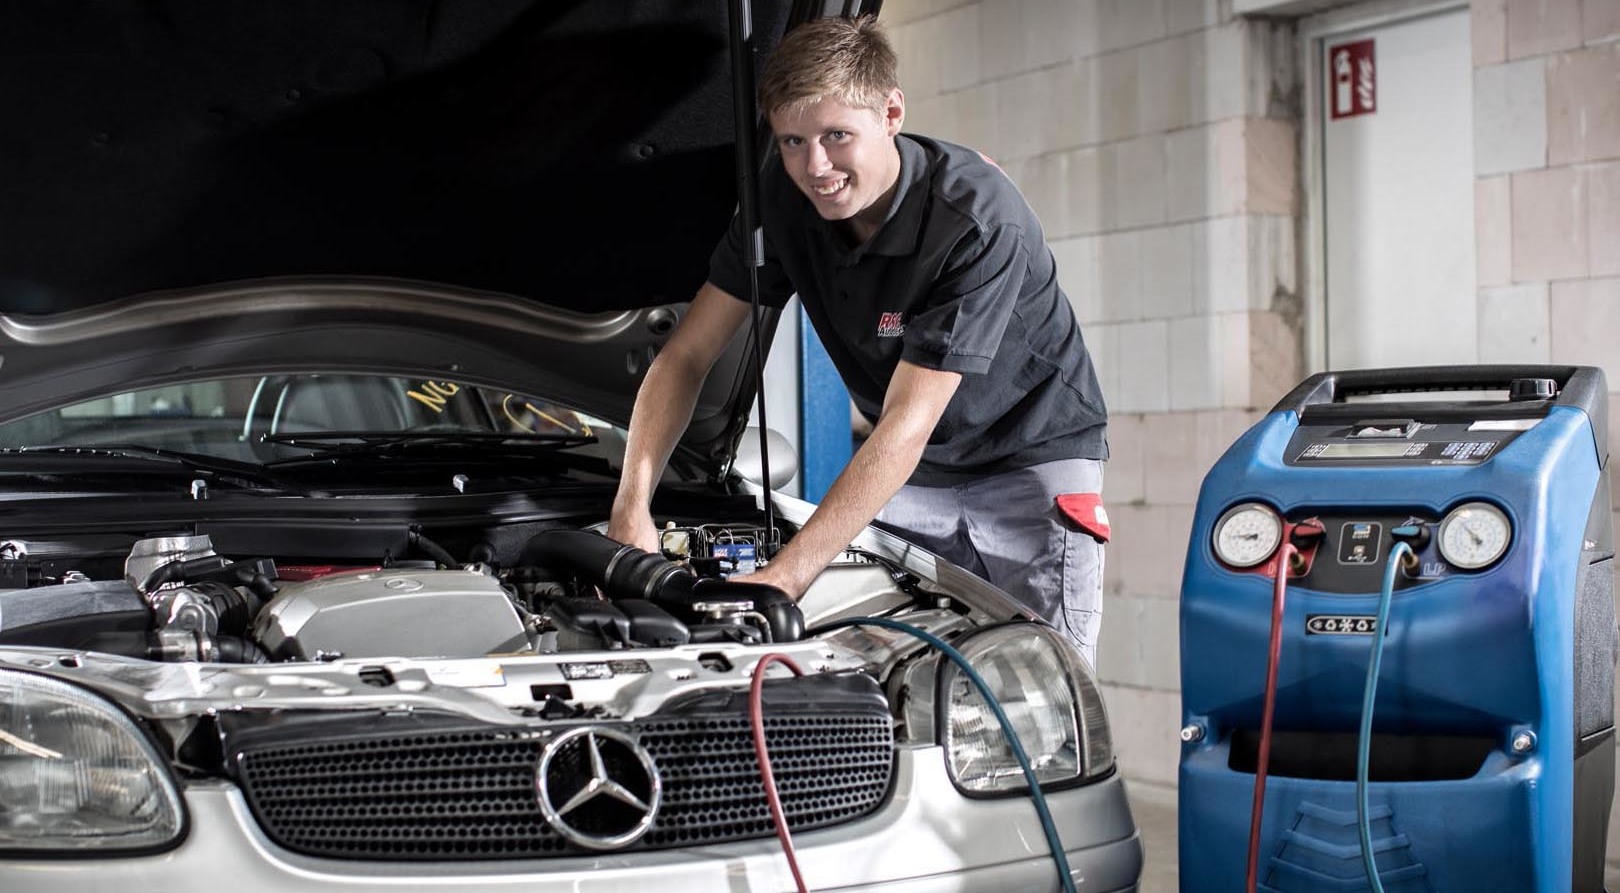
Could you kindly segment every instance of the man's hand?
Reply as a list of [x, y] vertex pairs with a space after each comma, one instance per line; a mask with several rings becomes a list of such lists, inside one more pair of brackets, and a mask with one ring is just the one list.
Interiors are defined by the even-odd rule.
[[796, 602], [800, 600], [821, 568], [812, 568], [806, 578], [800, 568], [797, 572], [781, 561], [773, 561], [748, 575], [733, 575], [726, 579], [731, 582], [735, 582], [768, 585], [780, 590]]
[[656, 554], [661, 553], [661, 537], [646, 507], [622, 508], [616, 505], [613, 510], [606, 535], [611, 539]]

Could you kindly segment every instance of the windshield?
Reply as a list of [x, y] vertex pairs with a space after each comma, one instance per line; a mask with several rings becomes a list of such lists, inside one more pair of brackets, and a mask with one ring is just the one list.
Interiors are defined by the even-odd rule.
[[[330, 432], [555, 435], [566, 437], [571, 450], [607, 460], [615, 469], [622, 466], [624, 432], [618, 427], [574, 409], [531, 396], [448, 381], [351, 374], [294, 374], [206, 380], [127, 392], [62, 407], [0, 425], [0, 449], [136, 447], [263, 464], [319, 453], [319, 435]], [[309, 444], [301, 444], [297, 435], [309, 436]]]

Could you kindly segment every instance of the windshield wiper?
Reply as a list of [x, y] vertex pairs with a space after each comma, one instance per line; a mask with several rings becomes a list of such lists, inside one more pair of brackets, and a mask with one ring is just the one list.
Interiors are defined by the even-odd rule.
[[480, 432], [397, 432], [351, 431], [262, 435], [261, 442], [311, 450], [313, 454], [269, 461], [264, 466], [280, 468], [311, 462], [326, 462], [340, 459], [373, 457], [428, 448], [448, 447], [481, 455], [531, 455], [536, 452], [550, 452], [597, 443], [595, 435]]
[[49, 456], [52, 467], [30, 470], [59, 472], [58, 464], [71, 464], [77, 460], [100, 465], [109, 459], [120, 460], [134, 459], [142, 462], [161, 463], [169, 470], [179, 471], [189, 475], [203, 475], [215, 480], [243, 487], [272, 487], [277, 486], [259, 464], [188, 452], [135, 444], [106, 444], [93, 446], [53, 445], [0, 448], [0, 460], [10, 457], [27, 458], [41, 458]]

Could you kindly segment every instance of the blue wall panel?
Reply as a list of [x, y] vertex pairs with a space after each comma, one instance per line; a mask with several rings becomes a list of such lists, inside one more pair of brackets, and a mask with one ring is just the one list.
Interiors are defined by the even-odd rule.
[[801, 477], [804, 500], [819, 502], [851, 456], [851, 440], [849, 394], [802, 308], [798, 311], [800, 318], [800, 435]]

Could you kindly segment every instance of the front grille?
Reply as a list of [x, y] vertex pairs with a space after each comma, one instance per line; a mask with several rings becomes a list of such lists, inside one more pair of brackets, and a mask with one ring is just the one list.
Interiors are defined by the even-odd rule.
[[[235, 757], [239, 778], [255, 817], [270, 838], [290, 850], [316, 856], [352, 859], [441, 861], [534, 858], [579, 853], [542, 818], [533, 779], [546, 738], [529, 730], [463, 728], [384, 735], [302, 736], [302, 740], [242, 746]], [[663, 805], [646, 835], [626, 849], [660, 849], [765, 837], [774, 834], [745, 713], [725, 716], [686, 715], [602, 726], [630, 733], [651, 755], [663, 783]], [[767, 742], [788, 825], [795, 832], [829, 826], [868, 814], [880, 805], [890, 784], [893, 761], [893, 727], [886, 712], [866, 710], [841, 715], [824, 709], [812, 714], [766, 715]]]

